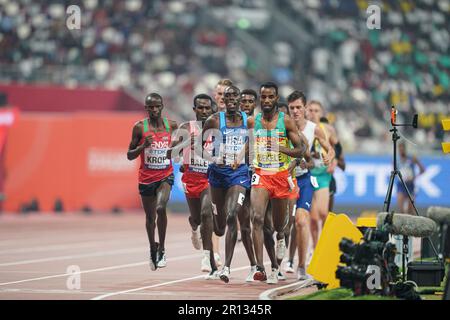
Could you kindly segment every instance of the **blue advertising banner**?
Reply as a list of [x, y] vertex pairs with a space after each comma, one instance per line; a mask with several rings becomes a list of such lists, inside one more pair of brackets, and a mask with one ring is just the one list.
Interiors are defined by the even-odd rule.
[[[337, 193], [335, 199], [336, 205], [369, 205], [382, 207], [385, 198], [392, 169], [392, 156], [346, 155], [346, 169], [344, 173], [337, 168], [335, 175], [337, 186]], [[450, 206], [450, 156], [443, 156], [437, 157], [420, 157], [420, 161], [424, 164], [426, 171], [416, 179], [416, 204], [420, 207], [424, 207], [433, 205], [446, 206]], [[171, 201], [176, 202], [185, 202], [185, 198], [181, 181], [181, 174], [179, 171], [179, 165], [174, 165], [175, 177], [175, 184], [171, 196]], [[396, 201], [396, 188], [394, 184], [393, 198], [392, 201]]]

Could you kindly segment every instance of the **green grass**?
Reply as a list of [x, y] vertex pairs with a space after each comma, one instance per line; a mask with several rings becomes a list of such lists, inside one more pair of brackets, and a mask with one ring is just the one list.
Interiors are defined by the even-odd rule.
[[293, 297], [287, 300], [399, 300], [394, 297], [389, 297], [373, 295], [357, 296], [353, 296], [353, 292], [349, 289], [337, 288], [339, 289], [325, 290], [321, 290], [308, 295], [303, 296], [299, 296]]

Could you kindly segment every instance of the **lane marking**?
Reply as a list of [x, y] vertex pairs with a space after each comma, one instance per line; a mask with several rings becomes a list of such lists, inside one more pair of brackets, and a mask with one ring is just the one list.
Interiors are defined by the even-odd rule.
[[149, 248], [147, 247], [139, 247], [141, 248], [129, 249], [124, 249], [108, 251], [91, 253], [84, 254], [72, 255], [53, 257], [39, 259], [27, 260], [12, 262], [4, 263], [0, 263], [0, 267], [21, 265], [46, 262], [55, 261], [67, 260], [81, 258], [106, 256], [110, 255], [130, 253], [137, 252], [141, 252]]
[[[138, 288], [120, 291], [102, 295], [89, 299], [92, 300], [102, 300], [109, 297], [134, 292], [140, 291], [153, 288], [165, 286], [177, 283], [186, 282], [192, 280], [205, 278], [207, 276], [203, 274], [203, 275], [186, 278], [165, 282], [159, 284], [146, 286]], [[236, 268], [233, 268], [232, 271], [239, 271], [244, 270], [250, 268], [250, 267], [251, 266], [248, 265], [240, 267]], [[219, 280], [204, 280], [207, 281], [211, 281], [212, 283], [215, 281], [221, 281]], [[266, 262], [263, 264], [267, 265], [271, 262]]]
[[[64, 277], [72, 276], [78, 274], [84, 274], [102, 271], [106, 271], [119, 269], [140, 266], [149, 264], [149, 261], [143, 261], [145, 262], [140, 262], [128, 264], [119, 265], [108, 267], [92, 269], [74, 273], [68, 274], [67, 273], [48, 276], [34, 278], [15, 281], [0, 283], [0, 286], [6, 286], [6, 285], [22, 283], [50, 279]], [[199, 258], [203, 256], [203, 255], [199, 253], [197, 254], [187, 255], [174, 258], [168, 258], [167, 261], [176, 261], [189, 259], [194, 258]]]
[[[27, 260], [10, 262], [4, 263], [0, 263], [0, 267], [19, 265], [38, 263], [53, 261], [58, 261], [90, 257], [96, 257], [112, 255], [119, 254], [123, 254], [137, 252], [144, 252], [148, 249], [148, 246], [130, 249], [129, 248], [125, 249], [121, 249], [106, 251], [91, 253], [87, 253], [75, 255], [71, 255], [51, 257], [38, 259]], [[183, 247], [185, 246], [185, 242], [178, 242], [166, 247], [172, 249]]]
[[311, 279], [306, 279], [308, 280], [299, 281], [283, 286], [267, 290], [263, 292], [259, 295], [259, 300], [274, 300], [269, 296], [275, 292], [280, 290], [287, 289], [291, 287], [297, 287], [297, 289], [301, 289], [309, 286], [313, 284], [315, 280]]

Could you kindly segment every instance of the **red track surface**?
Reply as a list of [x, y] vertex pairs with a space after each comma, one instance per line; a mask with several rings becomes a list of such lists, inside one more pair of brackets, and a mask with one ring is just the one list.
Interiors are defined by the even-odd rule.
[[[260, 282], [246, 283], [245, 278], [249, 270], [249, 264], [242, 242], [237, 244], [231, 268], [231, 282], [226, 284], [219, 280], [207, 281], [203, 279], [206, 273], [200, 272], [201, 251], [193, 249], [190, 239], [190, 229], [187, 219], [187, 215], [169, 214], [166, 247], [168, 263], [166, 268], [151, 271], [148, 262], [148, 244], [143, 213], [128, 213], [119, 215], [99, 214], [88, 216], [80, 214], [50, 215], [30, 215], [26, 216], [6, 215], [0, 216], [0, 299], [122, 299], [162, 299], [166, 300], [209, 299], [215, 300], [238, 299], [257, 299], [263, 291], [295, 282], [295, 275], [288, 274], [288, 281], [281, 281], [275, 286]], [[73, 265], [79, 266], [81, 273], [81, 288], [77, 290], [68, 290], [67, 283], [69, 279], [67, 268]], [[224, 261], [224, 237], [221, 238], [221, 256]]]

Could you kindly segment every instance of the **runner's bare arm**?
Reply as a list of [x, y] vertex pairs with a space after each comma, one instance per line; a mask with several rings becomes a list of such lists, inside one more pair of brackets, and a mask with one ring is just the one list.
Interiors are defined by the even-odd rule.
[[420, 175], [424, 173], [425, 172], [425, 168], [423, 164], [420, 162], [416, 156], [413, 156], [413, 162], [419, 167], [419, 171], [418, 175]]
[[143, 144], [139, 145], [139, 141], [141, 140], [142, 136], [142, 124], [143, 123], [139, 122], [134, 125], [132, 133], [132, 137], [127, 154], [127, 157], [129, 161], [136, 159], [146, 147], [150, 146], [152, 142], [152, 138], [151, 136], [147, 136]]
[[327, 154], [323, 156], [323, 161], [325, 165], [329, 165], [334, 158], [335, 156], [335, 151], [334, 149], [327, 140], [325, 134], [322, 129], [318, 126], [316, 126], [314, 134], [316, 139], [319, 141], [320, 145], [324, 148], [327, 153]]
[[304, 157], [307, 150], [307, 144], [301, 138], [299, 134], [296, 126], [294, 122], [290, 117], [286, 115], [284, 122], [285, 122], [285, 126], [288, 138], [292, 142], [293, 148], [286, 147], [282, 146], [279, 146], [279, 152], [283, 153], [291, 157], [300, 158]]
[[325, 126], [328, 132], [329, 138], [329, 142], [331, 146], [332, 146], [336, 145], [339, 141], [336, 130], [333, 126], [329, 124], [325, 124]]
[[[289, 165], [288, 170], [289, 172], [293, 172], [296, 166], [301, 165], [302, 165], [306, 162], [302, 161], [303, 157], [302, 159], [293, 159]], [[308, 144], [307, 140], [303, 133], [299, 132], [299, 135], [303, 143], [305, 143], [307, 146]], [[309, 152], [306, 152], [305, 154], [305, 158], [308, 157], [309, 157]], [[304, 169], [304, 167], [301, 168]]]

